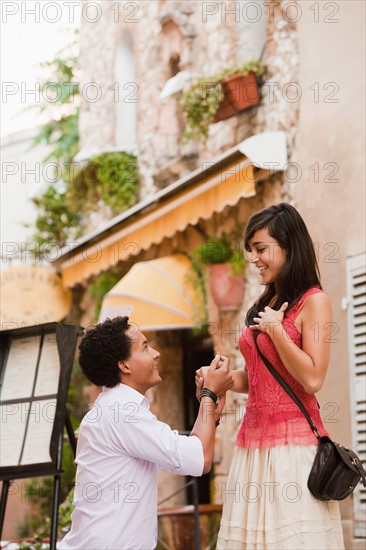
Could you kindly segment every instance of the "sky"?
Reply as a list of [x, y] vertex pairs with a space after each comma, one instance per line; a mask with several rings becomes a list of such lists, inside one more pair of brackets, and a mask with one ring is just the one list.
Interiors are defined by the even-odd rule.
[[[41, 62], [52, 60], [57, 52], [74, 40], [74, 30], [79, 27], [80, 13], [79, 2], [64, 0], [51, 1], [43, 0], [37, 2], [32, 0], [20, 1], [1, 0], [0, 4], [1, 18], [1, 58], [0, 62], [1, 84], [1, 115], [0, 122], [2, 138], [30, 128], [34, 128], [45, 122], [37, 110], [25, 110], [25, 106], [40, 100], [39, 93], [36, 97], [32, 92], [42, 73]], [[0, 271], [12, 266], [12, 261], [2, 261], [5, 249], [7, 259], [12, 260], [12, 250], [16, 261], [16, 254], [33, 233], [36, 210], [30, 199], [39, 193], [43, 185], [43, 178], [30, 174], [25, 175], [27, 170], [32, 170], [46, 156], [46, 151], [39, 146], [39, 150], [30, 149], [28, 142], [16, 147], [3, 147], [1, 151], [2, 171], [2, 183], [0, 189], [0, 232], [1, 252]], [[3, 170], [6, 164], [17, 167], [15, 175], [4, 176]], [[70, 12], [70, 5], [74, 6], [75, 12]], [[25, 260], [30, 261], [25, 252]]]
[[31, 91], [42, 73], [40, 66], [41, 62], [51, 60], [56, 52], [73, 40], [73, 30], [79, 26], [80, 12], [80, 2], [63, 0], [51, 1], [44, 1], [23, 0], [9, 1], [4, 0], [0, 3], [1, 15], [1, 122], [1, 137], [28, 128], [37, 126], [44, 121], [36, 111], [25, 111], [25, 105], [39, 100], [39, 93], [36, 97]]

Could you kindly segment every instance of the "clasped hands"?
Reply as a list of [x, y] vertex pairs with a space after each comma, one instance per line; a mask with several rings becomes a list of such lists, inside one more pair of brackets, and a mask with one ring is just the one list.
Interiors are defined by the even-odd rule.
[[215, 410], [215, 421], [219, 420], [225, 404], [226, 396], [226, 391], [230, 389], [234, 384], [234, 380], [231, 372], [229, 369], [230, 363], [230, 359], [217, 353], [210, 366], [204, 366], [197, 370], [195, 378], [196, 388], [196, 396], [199, 401], [200, 399], [200, 393], [202, 388], [205, 387], [214, 392], [219, 398], [219, 402]]

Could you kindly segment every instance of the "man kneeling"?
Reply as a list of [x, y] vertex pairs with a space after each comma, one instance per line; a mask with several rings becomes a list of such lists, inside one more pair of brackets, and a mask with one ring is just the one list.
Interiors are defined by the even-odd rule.
[[212, 362], [205, 379], [205, 388], [197, 418], [189, 437], [180, 435], [166, 424], [157, 420], [149, 409], [149, 404], [144, 395], [148, 390], [161, 382], [158, 367], [160, 353], [151, 347], [144, 335], [128, 323], [128, 317], [118, 317], [105, 321], [86, 333], [81, 342], [79, 361], [83, 372], [91, 382], [104, 388], [93, 407], [84, 417], [80, 425], [76, 458], [77, 468], [71, 529], [58, 546], [62, 550], [81, 549], [136, 550], [154, 549], [157, 543], [157, 469], [183, 475], [200, 476], [211, 469], [214, 447], [215, 423], [219, 420], [224, 404], [223, 397], [215, 408], [216, 395], [224, 397], [225, 392], [232, 387], [233, 381], [227, 358], [217, 355]]

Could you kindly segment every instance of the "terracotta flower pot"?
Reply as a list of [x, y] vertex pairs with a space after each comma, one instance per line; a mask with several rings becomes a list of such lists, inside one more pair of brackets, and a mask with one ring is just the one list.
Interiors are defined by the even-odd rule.
[[223, 80], [222, 83], [224, 98], [220, 105], [214, 118], [213, 122], [217, 122], [229, 118], [242, 111], [259, 103], [260, 95], [255, 73], [251, 72], [246, 76], [234, 75]]
[[242, 305], [244, 294], [244, 279], [242, 275], [233, 275], [231, 265], [227, 263], [220, 264], [215, 264], [210, 266], [209, 271], [210, 287], [213, 298], [215, 302], [221, 310], [239, 310]]

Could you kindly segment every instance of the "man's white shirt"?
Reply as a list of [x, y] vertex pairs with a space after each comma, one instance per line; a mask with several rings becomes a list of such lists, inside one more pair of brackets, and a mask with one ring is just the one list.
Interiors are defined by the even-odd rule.
[[79, 549], [97, 550], [101, 549], [116, 550], [149, 550], [155, 548], [157, 541], [157, 468], [181, 475], [202, 476], [204, 466], [203, 447], [197, 436], [183, 436], [155, 417], [150, 411], [147, 399], [137, 391], [121, 383], [113, 388], [104, 388], [91, 409], [82, 420], [79, 433], [76, 458], [77, 468], [74, 498], [75, 509], [72, 514], [72, 529], [57, 547], [63, 550]]

